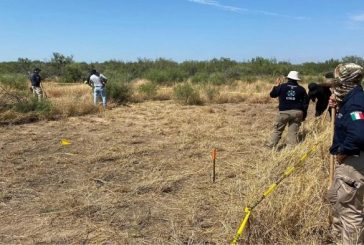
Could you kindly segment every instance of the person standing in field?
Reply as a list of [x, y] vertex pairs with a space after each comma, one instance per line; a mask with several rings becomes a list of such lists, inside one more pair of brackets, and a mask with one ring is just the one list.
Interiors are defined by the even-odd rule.
[[329, 99], [332, 93], [330, 89], [331, 81], [333, 77], [333, 73], [326, 73], [325, 76], [325, 83], [321, 84], [314, 83], [310, 83], [308, 86], [309, 91], [308, 94], [309, 98], [314, 102], [316, 102], [315, 113], [315, 117], [318, 117], [322, 115], [328, 107], [329, 101]]
[[91, 75], [88, 80], [89, 80], [89, 84], [93, 87], [94, 103], [96, 106], [97, 104], [97, 98], [100, 97], [102, 98], [103, 108], [106, 109], [106, 89], [107, 77], [100, 73], [95, 70], [91, 70]]
[[42, 86], [41, 85], [42, 79], [40, 75], [40, 71], [42, 71], [38, 68], [35, 68], [33, 72], [30, 76], [31, 86], [32, 91], [34, 95], [37, 95], [38, 99], [38, 101], [41, 101], [43, 96]]
[[335, 123], [333, 143], [330, 149], [330, 153], [336, 156], [336, 165], [333, 183], [328, 192], [328, 198], [333, 208], [332, 233], [337, 243], [348, 244], [363, 244], [364, 232], [363, 233], [364, 225], [363, 200], [364, 194], [364, 92], [361, 83], [363, 76], [363, 68], [357, 64], [351, 63], [337, 65], [335, 72], [334, 93], [330, 98], [329, 105], [337, 110]]
[[276, 118], [272, 135], [270, 141], [266, 145], [267, 147], [272, 148], [278, 145], [278, 143], [287, 124], [288, 125], [287, 146], [295, 146], [298, 142], [298, 134], [299, 128], [301, 124], [305, 119], [307, 115], [307, 111], [309, 103], [309, 99], [305, 89], [297, 83], [301, 80], [297, 71], [290, 71], [286, 78], [287, 78], [287, 82], [282, 83], [282, 81], [279, 77], [276, 81], [276, 86], [273, 87], [270, 93], [270, 97], [275, 98], [279, 98], [279, 112]]

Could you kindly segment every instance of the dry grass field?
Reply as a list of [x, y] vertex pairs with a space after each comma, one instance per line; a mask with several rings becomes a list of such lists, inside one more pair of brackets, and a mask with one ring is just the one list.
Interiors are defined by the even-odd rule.
[[[149, 101], [112, 108], [102, 113], [20, 125], [0, 127], [0, 244], [226, 244], [230, 243], [244, 215], [243, 209], [260, 197], [270, 184], [274, 183], [286, 168], [295, 164], [304, 153], [317, 143], [317, 149], [304, 165], [281, 183], [276, 191], [253, 210], [250, 226], [244, 233], [239, 244], [322, 244], [326, 240], [328, 223], [328, 208], [324, 200], [324, 194], [327, 187], [328, 148], [330, 143], [328, 119], [322, 128], [313, 118], [312, 104], [308, 118], [301, 130], [302, 143], [294, 149], [283, 149], [277, 152], [262, 147], [269, 136], [277, 109], [277, 101], [266, 97], [270, 89], [256, 83], [254, 88], [234, 88], [241, 93], [249, 91], [239, 103], [207, 104], [200, 106], [184, 106], [171, 101]], [[211, 182], [211, 150], [217, 147], [216, 182]], [[60, 139], [68, 139], [71, 145], [60, 145]], [[52, 96], [56, 97], [54, 90]]]

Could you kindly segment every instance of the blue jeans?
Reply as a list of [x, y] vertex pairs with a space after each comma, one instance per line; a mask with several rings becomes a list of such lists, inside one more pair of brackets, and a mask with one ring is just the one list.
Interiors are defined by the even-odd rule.
[[105, 87], [95, 87], [94, 90], [94, 104], [97, 105], [97, 100], [98, 96], [101, 96], [104, 110], [106, 107], [106, 91]]

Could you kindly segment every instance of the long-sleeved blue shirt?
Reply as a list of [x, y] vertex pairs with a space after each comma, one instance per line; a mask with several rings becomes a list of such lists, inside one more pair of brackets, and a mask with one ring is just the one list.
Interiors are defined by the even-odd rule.
[[337, 154], [350, 155], [358, 155], [360, 151], [364, 151], [364, 92], [362, 86], [358, 85], [347, 94], [340, 105], [340, 107], [336, 117], [333, 143], [330, 149], [330, 152], [335, 155]]
[[279, 97], [279, 111], [294, 110], [302, 110], [304, 113], [304, 119], [307, 114], [307, 111], [309, 103], [309, 98], [306, 91], [304, 87], [300, 86], [297, 82], [293, 80], [289, 80], [288, 82], [273, 87], [272, 91], [270, 93], [271, 98], [275, 98]]

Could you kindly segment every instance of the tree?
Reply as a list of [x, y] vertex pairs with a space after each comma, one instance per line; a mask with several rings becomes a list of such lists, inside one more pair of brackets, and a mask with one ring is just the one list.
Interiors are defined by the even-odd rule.
[[53, 71], [53, 75], [57, 76], [61, 76], [64, 74], [64, 70], [65, 66], [74, 62], [73, 60], [73, 56], [64, 56], [64, 55], [54, 51], [53, 56], [51, 59], [51, 63], [54, 69]]

